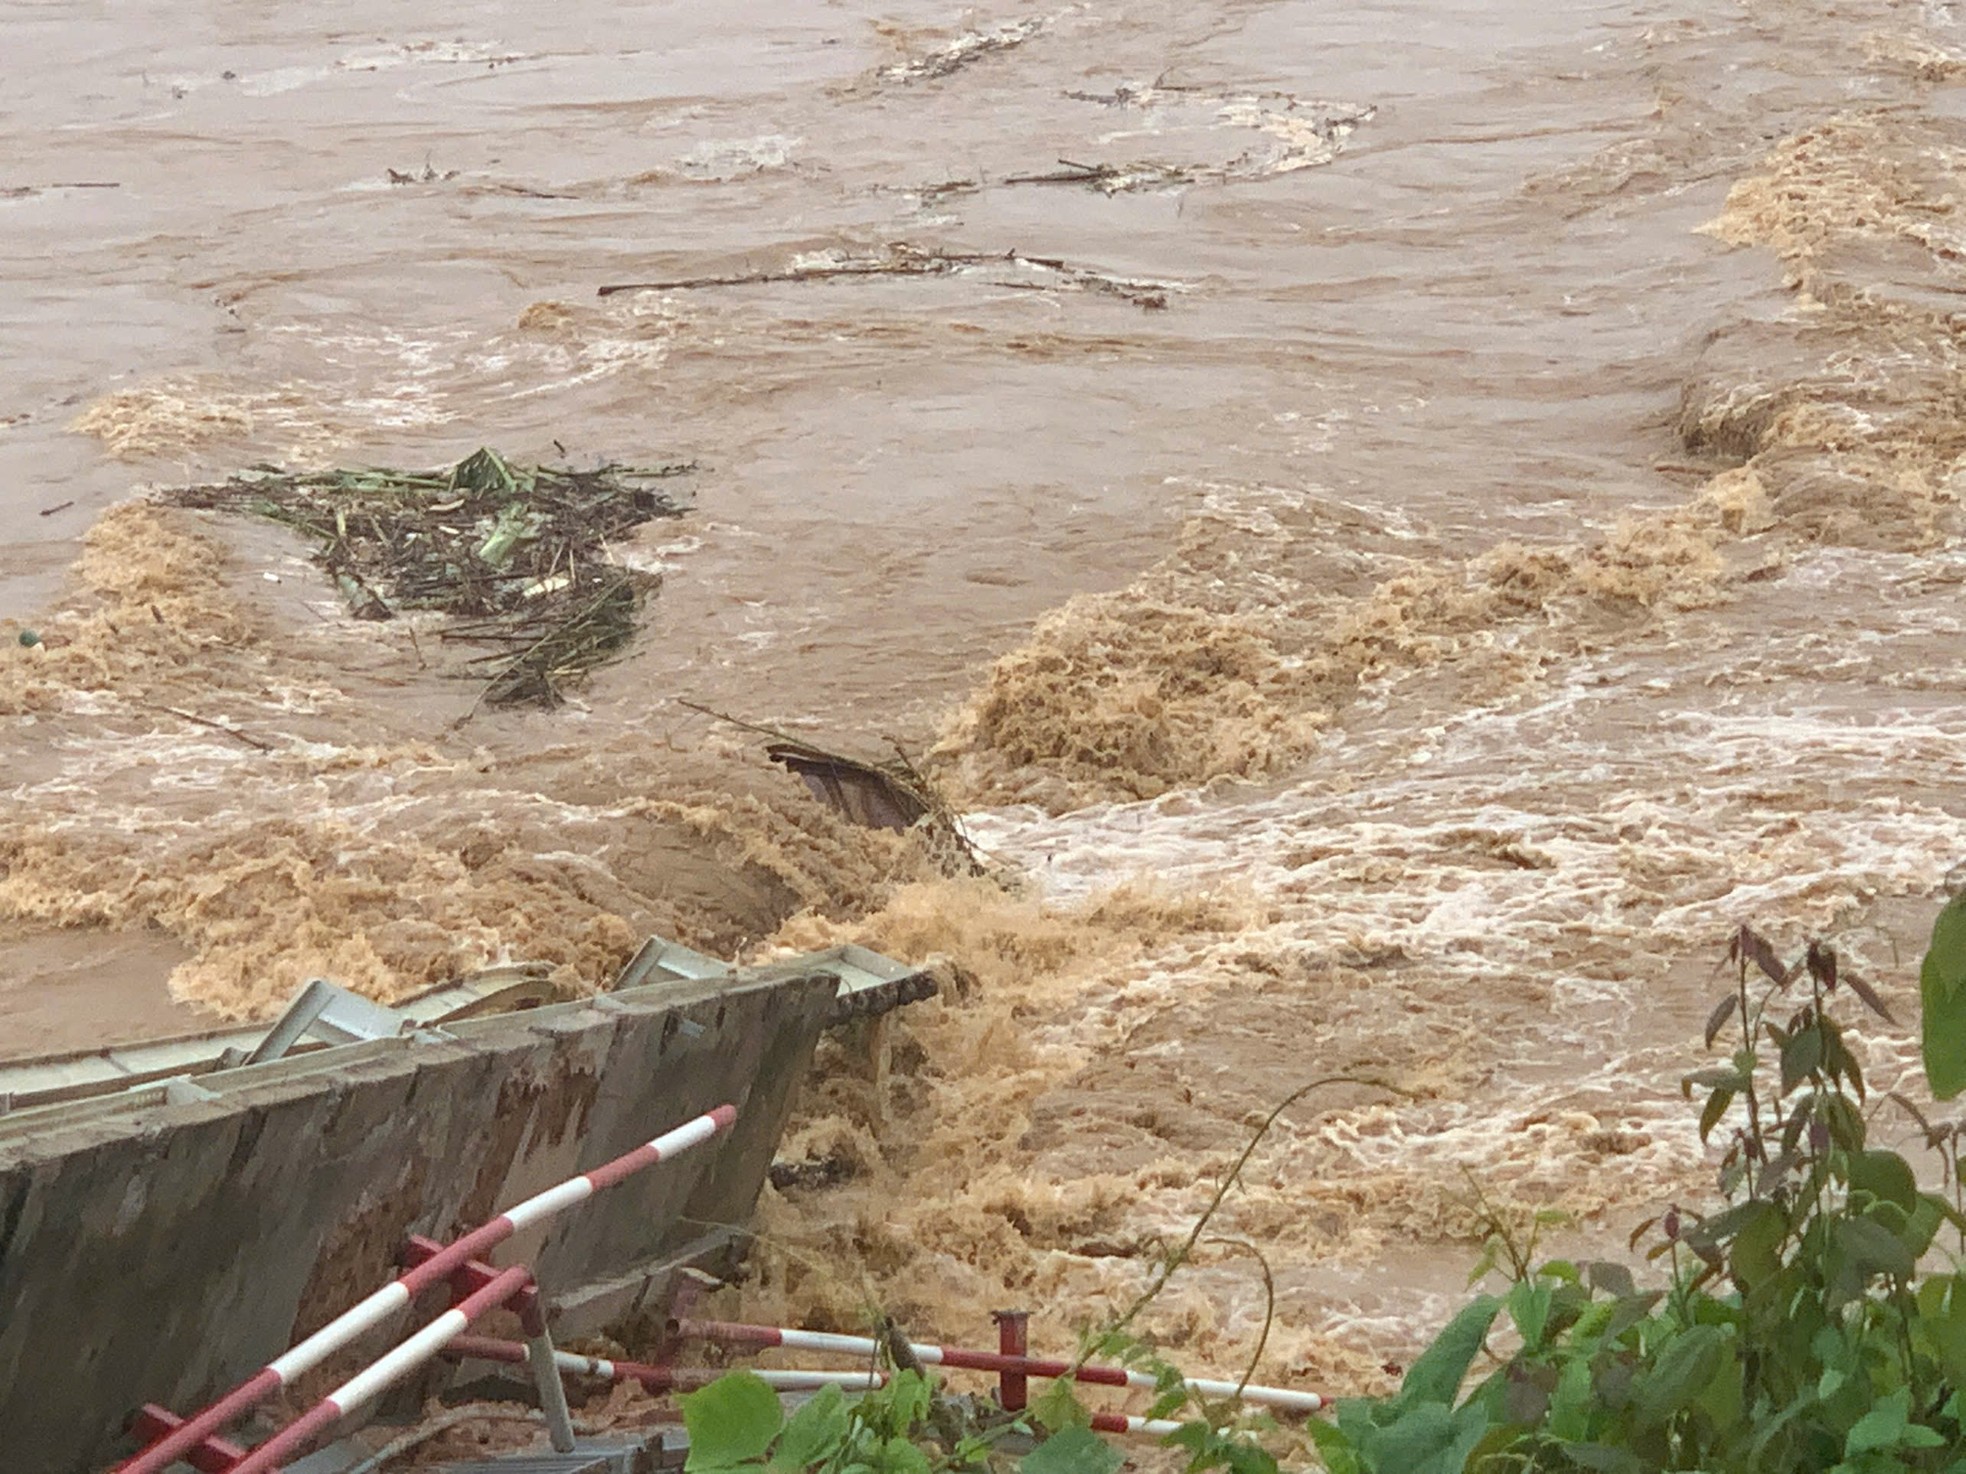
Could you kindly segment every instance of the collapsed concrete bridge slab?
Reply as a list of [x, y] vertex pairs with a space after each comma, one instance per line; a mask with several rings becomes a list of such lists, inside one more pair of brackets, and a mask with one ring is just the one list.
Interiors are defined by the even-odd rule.
[[228, 1389], [396, 1273], [396, 1255], [412, 1233], [445, 1239], [534, 1191], [614, 1157], [673, 1124], [727, 1101], [739, 1107], [736, 1125], [712, 1144], [602, 1193], [578, 1212], [509, 1241], [495, 1258], [534, 1266], [557, 1335], [582, 1335], [659, 1311], [667, 1278], [685, 1264], [718, 1269], [741, 1253], [747, 1221], [820, 1033], [835, 1019], [920, 996], [931, 987], [920, 974], [858, 950], [755, 970], [702, 969], [703, 977], [645, 964], [635, 976], [655, 979], [581, 1001], [480, 1018], [0, 1115], [0, 1413], [10, 1474], [85, 1474], [129, 1451], [124, 1422], [145, 1401], [188, 1411]]

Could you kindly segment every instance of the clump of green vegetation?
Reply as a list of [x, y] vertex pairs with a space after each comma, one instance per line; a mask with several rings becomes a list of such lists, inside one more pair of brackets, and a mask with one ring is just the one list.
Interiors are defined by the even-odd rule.
[[[1644, 1289], [1625, 1264], [1536, 1259], [1541, 1219], [1522, 1231], [1495, 1220], [1474, 1281], [1505, 1269], [1509, 1289], [1475, 1297], [1411, 1365], [1395, 1395], [1339, 1401], [1333, 1419], [1309, 1425], [1318, 1458], [1329, 1474], [1647, 1474], [1660, 1470], [1795, 1474], [1966, 1474], [1966, 1190], [1959, 1167], [1966, 1122], [1941, 1122], [1900, 1091], [1874, 1100], [1835, 1012], [1845, 996], [1889, 1020], [1883, 1000], [1820, 942], [1786, 963], [1766, 938], [1744, 926], [1728, 948], [1736, 982], [1708, 1018], [1707, 1047], [1731, 1040], [1726, 1062], [1685, 1076], [1684, 1094], [1699, 1098], [1701, 1139], [1720, 1142], [1720, 1208], [1706, 1214], [1677, 1206], [1638, 1225], [1631, 1244], [1668, 1271], [1665, 1284]], [[996, 1436], [964, 1444], [936, 1433], [932, 1384], [910, 1372], [852, 1411], [837, 1397], [792, 1435], [790, 1424], [737, 1460], [692, 1450], [689, 1468], [803, 1474], [922, 1474], [1017, 1467], [1019, 1474], [1112, 1474], [1120, 1456], [1087, 1431], [1069, 1382], [1057, 1381], [1016, 1431], [1053, 1430], [1014, 1466]], [[1153, 1368], [1163, 1393], [1151, 1416], [1188, 1416], [1166, 1442], [1185, 1451], [1189, 1471], [1281, 1474], [1260, 1422], [1245, 1421], [1232, 1405], [1198, 1400], [1126, 1327], [1139, 1306], [1087, 1342], [1086, 1354], [1116, 1355]], [[1941, 1101], [1966, 1092], [1966, 893], [1941, 911], [1921, 973], [1922, 1039], [1927, 1081]], [[1922, 1189], [1912, 1162], [1871, 1142], [1871, 1124], [1888, 1100], [1914, 1127], [1938, 1165], [1938, 1191]], [[725, 1379], [685, 1405], [714, 1449]], [[1152, 1296], [1185, 1255], [1177, 1249], [1148, 1288]], [[1921, 1263], [1943, 1252], [1949, 1266], [1920, 1272]], [[823, 1417], [826, 1437], [805, 1437]]]
[[[1966, 1276], [1957, 1265], [1921, 1275], [1918, 1266], [1948, 1227], [1966, 1252], [1957, 1124], [1937, 1125], [1904, 1094], [1891, 1094], [1941, 1162], [1941, 1192], [1922, 1191], [1911, 1162], [1870, 1142], [1874, 1103], [1832, 1005], [1844, 993], [1888, 1019], [1882, 1000], [1820, 943], [1785, 964], [1765, 938], [1744, 927], [1729, 947], [1737, 984], [1710, 1015], [1706, 1041], [1737, 1040], [1725, 1063], [1686, 1076], [1684, 1092], [1702, 1095], [1702, 1139], [1724, 1132], [1719, 1184], [1726, 1206], [1708, 1215], [1675, 1208], [1640, 1225], [1631, 1240], [1671, 1269], [1663, 1288], [1641, 1289], [1620, 1264], [1533, 1263], [1530, 1249], [1498, 1234], [1483, 1267], [1505, 1258], [1514, 1281], [1505, 1295], [1476, 1298], [1412, 1366], [1397, 1396], [1340, 1403], [1335, 1422], [1312, 1429], [1331, 1474], [1496, 1474], [1505, 1469], [1645, 1474], [1656, 1470], [1828, 1471], [1855, 1474], [1966, 1470]], [[1942, 1099], [1966, 1089], [1966, 903], [1956, 899], [1940, 916], [1923, 970], [1924, 1042], [1928, 1079]], [[1519, 1346], [1465, 1394], [1461, 1390], [1495, 1323], [1505, 1316]]]
[[259, 466], [222, 482], [170, 492], [176, 505], [248, 513], [289, 525], [317, 543], [316, 561], [333, 577], [356, 618], [387, 620], [401, 610], [437, 611], [451, 617], [442, 638], [492, 647], [468, 663], [486, 669], [485, 701], [556, 706], [564, 683], [620, 654], [632, 638], [641, 603], [656, 581], [608, 560], [608, 544], [653, 518], [681, 516], [683, 505], [659, 483], [696, 469], [692, 463], [637, 467], [607, 464], [589, 470], [513, 463], [482, 448], [454, 467], [428, 472], [370, 469], [299, 472]]

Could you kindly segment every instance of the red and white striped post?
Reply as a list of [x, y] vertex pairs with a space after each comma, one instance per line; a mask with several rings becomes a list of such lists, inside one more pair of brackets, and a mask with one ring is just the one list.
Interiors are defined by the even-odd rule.
[[121, 1465], [114, 1474], [157, 1474], [365, 1332], [407, 1307], [421, 1293], [523, 1229], [557, 1214], [633, 1174], [682, 1153], [726, 1131], [736, 1119], [736, 1107], [726, 1103], [586, 1173], [575, 1176], [524, 1201], [436, 1252], [277, 1358], [244, 1383]]
[[483, 1314], [507, 1302], [531, 1284], [529, 1270], [516, 1266], [506, 1270], [332, 1392], [285, 1429], [258, 1446], [227, 1474], [265, 1474], [279, 1468], [283, 1461], [302, 1452], [342, 1420], [427, 1361]]
[[[553, 1359], [558, 1371], [619, 1383], [632, 1381], [654, 1392], [695, 1390], [726, 1374], [727, 1368], [679, 1368], [555, 1351]], [[833, 1385], [852, 1390], [866, 1390], [886, 1385], [883, 1373], [864, 1369], [845, 1371], [769, 1368], [752, 1370], [769, 1386], [780, 1391], [805, 1391]], [[444, 1348], [444, 1355], [518, 1365], [528, 1360], [528, 1348], [516, 1342], [467, 1334], [457, 1336]]]
[[[1091, 1365], [926, 1344], [912, 1344], [910, 1348], [920, 1362], [987, 1372], [1009, 1372], [1043, 1378], [1067, 1377], [1087, 1384], [1158, 1390], [1156, 1379], [1145, 1372], [1126, 1368]], [[768, 1346], [860, 1356], [876, 1355], [879, 1344], [871, 1338], [728, 1322], [683, 1320], [674, 1325], [677, 1334], [720, 1343]], [[1224, 1380], [1193, 1378], [1185, 1380], [1187, 1389], [1206, 1396], [1229, 1397], [1298, 1412], [1318, 1412], [1328, 1404], [1319, 1393], [1253, 1384], [1242, 1386]]]
[[1089, 1425], [1093, 1431], [1144, 1436], [1165, 1437], [1179, 1430], [1182, 1425], [1176, 1421], [1161, 1419], [1146, 1419], [1132, 1416], [1101, 1412], [1089, 1414]]

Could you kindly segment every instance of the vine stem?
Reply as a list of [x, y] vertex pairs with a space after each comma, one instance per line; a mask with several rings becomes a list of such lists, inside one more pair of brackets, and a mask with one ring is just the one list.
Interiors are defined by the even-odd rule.
[[1237, 1384], [1231, 1401], [1238, 1401], [1259, 1367], [1274, 1323], [1276, 1304], [1276, 1292], [1274, 1278], [1270, 1265], [1258, 1246], [1246, 1239], [1212, 1236], [1205, 1241], [1243, 1250], [1256, 1260], [1263, 1279], [1265, 1292], [1265, 1317], [1254, 1348]]
[[[1210, 1222], [1238, 1180], [1253, 1153], [1283, 1112], [1316, 1090], [1338, 1084], [1364, 1085], [1409, 1099], [1419, 1099], [1418, 1094], [1374, 1076], [1365, 1076], [1346, 1073], [1321, 1077], [1301, 1086], [1280, 1101], [1258, 1126], [1223, 1179], [1205, 1210], [1193, 1225], [1185, 1240], [1162, 1261], [1151, 1283], [1106, 1330], [1107, 1336], [1126, 1330], [1160, 1293], [1174, 1274], [1188, 1261]], [[1075, 1365], [1081, 1365], [1090, 1353], [1090, 1342], [1075, 1359]]]

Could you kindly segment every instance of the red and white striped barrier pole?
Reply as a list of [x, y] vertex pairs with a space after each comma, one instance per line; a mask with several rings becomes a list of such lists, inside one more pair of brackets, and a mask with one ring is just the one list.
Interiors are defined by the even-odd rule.
[[1153, 1420], [1110, 1413], [1097, 1412], [1090, 1414], [1089, 1425], [1093, 1431], [1159, 1437], [1164, 1437], [1178, 1431], [1182, 1425], [1172, 1420]]
[[[559, 1370], [616, 1382], [635, 1382], [654, 1392], [695, 1390], [727, 1374], [728, 1369], [677, 1368], [555, 1352], [554, 1360]], [[851, 1390], [868, 1390], [885, 1385], [886, 1377], [878, 1371], [843, 1371], [767, 1368], [750, 1368], [751, 1372], [777, 1391], [808, 1391], [831, 1385]], [[528, 1349], [516, 1342], [470, 1335], [457, 1335], [446, 1346], [445, 1355], [514, 1364], [525, 1363]], [[1173, 1421], [1144, 1419], [1103, 1412], [1091, 1414], [1091, 1427], [1108, 1433], [1165, 1436], [1181, 1426]]]
[[[910, 1348], [921, 1362], [955, 1368], [1049, 1378], [1066, 1377], [1089, 1384], [1156, 1390], [1156, 1378], [1142, 1371], [1094, 1365], [1074, 1366], [1067, 1362], [915, 1343]], [[830, 1333], [712, 1321], [679, 1320], [672, 1325], [677, 1334], [711, 1341], [863, 1356], [876, 1354], [879, 1344], [870, 1338]], [[1323, 1410], [1328, 1401], [1318, 1393], [1253, 1384], [1241, 1387], [1230, 1381], [1197, 1378], [1185, 1380], [1186, 1388], [1204, 1396], [1237, 1397], [1248, 1402], [1308, 1413]]]
[[575, 1176], [524, 1201], [438, 1251], [362, 1301], [276, 1359], [247, 1381], [118, 1467], [114, 1474], [158, 1474], [345, 1345], [410, 1304], [420, 1292], [447, 1279], [454, 1271], [529, 1226], [553, 1216], [637, 1172], [671, 1158], [726, 1131], [736, 1119], [736, 1107], [726, 1103], [586, 1173]]
[[434, 1356], [478, 1318], [507, 1301], [530, 1285], [530, 1272], [522, 1266], [507, 1269], [333, 1391], [293, 1423], [249, 1453], [227, 1474], [263, 1474], [278, 1469], [283, 1461], [302, 1452], [346, 1417]]
[[[587, 1356], [556, 1350], [553, 1360], [559, 1371], [615, 1382], [634, 1382], [655, 1392], [694, 1390], [726, 1374], [725, 1369], [673, 1367]], [[885, 1385], [886, 1377], [878, 1371], [860, 1370], [753, 1369], [754, 1373], [777, 1391], [803, 1391], [834, 1385], [851, 1390], [867, 1390]], [[445, 1348], [444, 1355], [518, 1365], [527, 1361], [527, 1347], [516, 1342], [473, 1335], [458, 1335]]]

